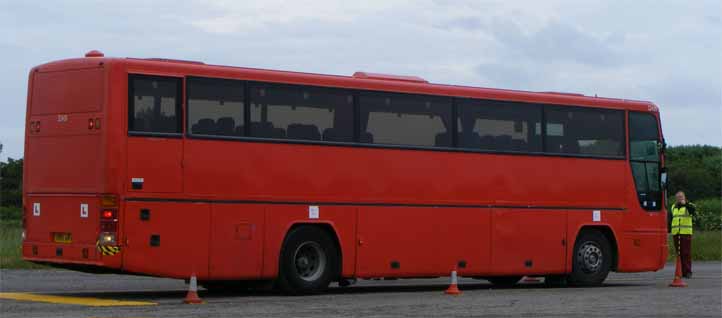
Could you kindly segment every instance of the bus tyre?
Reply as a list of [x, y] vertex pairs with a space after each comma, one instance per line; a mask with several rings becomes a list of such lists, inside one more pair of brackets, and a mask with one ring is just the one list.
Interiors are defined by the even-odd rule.
[[500, 276], [496, 277], [491, 277], [485, 278], [495, 286], [504, 287], [511, 287], [515, 285], [521, 280], [522, 276]]
[[606, 278], [611, 268], [612, 252], [610, 244], [605, 235], [596, 230], [583, 230], [578, 237], [575, 244], [574, 249], [572, 268], [572, 272], [568, 277], [568, 283], [572, 286], [600, 286]]
[[285, 240], [280, 257], [278, 286], [285, 292], [292, 294], [312, 293], [322, 291], [327, 288], [331, 281], [337, 278], [339, 271], [339, 253], [335, 242], [327, 232], [317, 227], [311, 226], [301, 226], [290, 231]]

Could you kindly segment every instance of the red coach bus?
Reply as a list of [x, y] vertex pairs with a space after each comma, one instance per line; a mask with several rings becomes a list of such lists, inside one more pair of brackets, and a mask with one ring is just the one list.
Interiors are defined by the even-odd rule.
[[358, 72], [352, 76], [335, 76], [210, 65], [199, 62], [160, 59], [108, 58], [93, 50], [84, 57], [42, 64], [30, 71], [25, 148], [23, 259], [77, 270], [122, 272], [186, 279], [194, 273], [207, 286], [229, 281], [272, 280], [288, 292], [319, 291], [336, 281], [343, 283], [355, 278], [448, 276], [454, 266], [461, 276], [489, 279], [494, 284], [511, 285], [524, 276], [545, 276], [548, 281], [578, 285], [601, 285], [609, 271], [628, 272], [661, 270], [667, 257], [663, 143], [657, 107], [653, 103], [550, 92], [530, 92], [432, 84], [420, 78]]

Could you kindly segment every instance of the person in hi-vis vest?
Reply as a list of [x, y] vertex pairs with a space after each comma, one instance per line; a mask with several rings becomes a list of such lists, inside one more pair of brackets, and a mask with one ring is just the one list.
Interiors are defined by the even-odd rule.
[[670, 208], [668, 212], [668, 230], [673, 236], [673, 240], [676, 252], [681, 258], [682, 271], [683, 277], [688, 278], [692, 277], [691, 260], [691, 243], [693, 231], [693, 218], [696, 214], [695, 207], [692, 203], [687, 201], [684, 191], [678, 191], [675, 196], [675, 202]]

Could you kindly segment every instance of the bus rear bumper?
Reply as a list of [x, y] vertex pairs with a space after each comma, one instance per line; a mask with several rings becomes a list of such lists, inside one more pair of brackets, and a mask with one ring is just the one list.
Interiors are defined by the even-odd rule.
[[120, 253], [112, 256], [102, 256], [95, 244], [64, 244], [50, 243], [28, 242], [23, 242], [22, 247], [22, 256], [25, 261], [47, 264], [48, 265], [81, 265], [94, 266], [119, 269], [121, 266], [121, 257]]

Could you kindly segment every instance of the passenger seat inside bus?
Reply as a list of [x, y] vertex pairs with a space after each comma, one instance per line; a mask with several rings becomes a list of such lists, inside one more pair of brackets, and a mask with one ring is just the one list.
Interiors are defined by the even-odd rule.
[[[323, 141], [349, 142], [353, 142], [353, 135], [346, 133], [341, 133], [339, 129], [333, 128], [326, 128], [323, 133]], [[360, 138], [359, 142], [364, 143], [373, 143], [374, 139], [372, 134], [368, 132], [361, 132], [359, 138]]]
[[451, 135], [448, 131], [446, 132], [440, 133], [435, 136], [435, 146], [440, 147], [452, 147], [452, 142]]
[[196, 124], [192, 125], [191, 129], [191, 133], [193, 134], [197, 134], [212, 135], [216, 133], [216, 125], [214, 119], [205, 118], [204, 119], [200, 119]]
[[374, 135], [368, 132], [363, 132], [360, 134], [360, 138], [359, 142], [364, 143], [374, 143]]
[[494, 148], [492, 149], [501, 150], [513, 150], [512, 145], [512, 137], [509, 135], [502, 135], [494, 137]]
[[495, 147], [495, 140], [494, 136], [490, 135], [485, 135], [480, 137], [479, 142], [479, 148], [484, 149], [494, 149]]
[[321, 140], [321, 135], [317, 126], [316, 125], [296, 124], [290, 124], [287, 128], [287, 137], [290, 139], [313, 140]]
[[278, 138], [286, 138], [286, 131], [281, 128], [275, 128], [271, 122], [250, 122], [250, 128], [251, 136], [255, 137]]
[[218, 119], [217, 124], [217, 135], [219, 135], [230, 136], [235, 135], [235, 120], [231, 117], [222, 117]]
[[344, 133], [340, 130], [332, 127], [333, 128], [328, 128], [323, 131], [322, 137], [324, 141], [343, 142], [348, 142], [353, 141], [353, 134], [349, 129], [348, 133]]
[[463, 133], [459, 135], [459, 144], [461, 147], [473, 149], [478, 149], [482, 148], [481, 145], [481, 139], [478, 133], [474, 132], [470, 133]]

